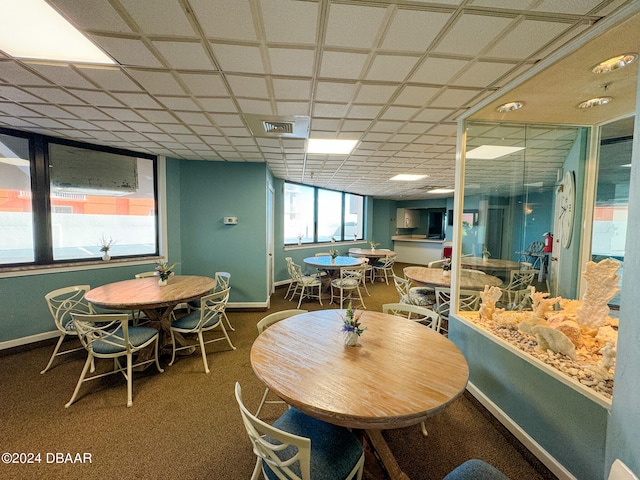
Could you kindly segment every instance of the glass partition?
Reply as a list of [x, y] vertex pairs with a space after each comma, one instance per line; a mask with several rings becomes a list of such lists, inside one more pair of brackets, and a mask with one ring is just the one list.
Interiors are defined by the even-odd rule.
[[[465, 290], [465, 271], [474, 270], [501, 279], [503, 289], [508, 289], [513, 279], [513, 271], [531, 270], [535, 272], [531, 281], [538, 291], [550, 291], [552, 295], [561, 295], [566, 298], [575, 298], [577, 292], [578, 260], [580, 242], [579, 221], [574, 222], [572, 240], [564, 244], [556, 237], [568, 234], [554, 231], [560, 228], [559, 213], [556, 209], [560, 186], [566, 174], [575, 180], [576, 192], [571, 213], [576, 219], [581, 215], [582, 183], [585, 169], [588, 134], [588, 128], [562, 125], [532, 125], [480, 122], [468, 122], [466, 130], [466, 147], [461, 250], [462, 257], [456, 260], [461, 264], [460, 288]], [[509, 309], [521, 309], [520, 298], [509, 298], [505, 293], [501, 307]]]

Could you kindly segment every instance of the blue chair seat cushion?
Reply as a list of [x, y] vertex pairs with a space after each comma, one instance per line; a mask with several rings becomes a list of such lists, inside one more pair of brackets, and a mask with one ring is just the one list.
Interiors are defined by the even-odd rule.
[[[109, 336], [107, 341], [97, 340], [92, 343], [92, 349], [95, 353], [102, 354], [113, 354], [120, 353], [125, 351], [124, 341], [118, 338], [123, 336], [121, 327], [118, 327], [114, 332], [116, 336]], [[151, 327], [129, 327], [128, 330], [130, 342], [132, 346], [137, 347], [143, 345], [153, 338], [153, 337], [158, 335], [158, 330]]]
[[360, 284], [360, 280], [355, 278], [345, 278], [343, 279], [336, 279], [332, 281], [332, 285], [339, 288], [355, 288]]
[[[353, 433], [346, 428], [333, 425], [311, 417], [294, 408], [290, 408], [277, 420], [272, 425], [279, 429], [300, 436], [309, 438], [311, 442], [311, 462], [310, 467], [312, 480], [332, 480], [345, 479], [357, 463], [363, 452], [362, 446]], [[278, 454], [284, 459], [292, 457], [297, 451], [296, 447], [290, 446]], [[278, 480], [276, 474], [263, 462], [264, 471], [270, 480]], [[301, 475], [298, 462], [290, 467], [297, 475]], [[268, 440], [272, 442], [278, 442], [272, 439]]]
[[[171, 326], [178, 329], [185, 330], [192, 330], [196, 329], [200, 320], [201, 313], [199, 309], [190, 313], [172, 322]], [[219, 322], [219, 315], [217, 314], [207, 319], [207, 320], [202, 327], [204, 329], [211, 327], [215, 325]]]
[[471, 459], [458, 466], [455, 469], [445, 476], [443, 480], [466, 480], [470, 479], [477, 480], [508, 480], [510, 479], [493, 466], [479, 459]]

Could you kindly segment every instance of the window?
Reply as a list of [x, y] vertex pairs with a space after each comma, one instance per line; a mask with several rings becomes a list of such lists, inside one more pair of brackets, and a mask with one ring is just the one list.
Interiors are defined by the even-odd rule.
[[67, 261], [96, 260], [101, 257], [100, 247], [103, 239], [113, 241], [109, 254], [113, 257], [128, 257], [158, 255], [157, 226], [156, 157], [119, 150], [103, 148], [33, 135], [3, 132], [0, 132], [0, 251], [0, 265], [33, 264], [48, 264]]
[[363, 239], [364, 197], [357, 195], [285, 182], [284, 191], [284, 245], [329, 242], [333, 239], [337, 241]]

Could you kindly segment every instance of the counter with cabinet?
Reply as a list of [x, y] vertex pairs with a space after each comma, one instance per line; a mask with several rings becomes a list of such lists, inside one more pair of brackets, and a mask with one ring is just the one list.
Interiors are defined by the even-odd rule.
[[396, 253], [396, 261], [404, 263], [408, 263], [420, 265], [426, 265], [433, 261], [440, 260], [442, 256], [444, 240], [429, 239], [424, 235], [397, 235], [392, 237], [394, 244], [394, 250]]

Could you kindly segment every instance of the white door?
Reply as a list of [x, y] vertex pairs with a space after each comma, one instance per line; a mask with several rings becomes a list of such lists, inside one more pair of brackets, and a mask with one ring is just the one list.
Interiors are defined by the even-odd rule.
[[269, 182], [267, 192], [267, 277], [267, 305], [270, 306], [270, 297], [274, 290], [274, 217], [273, 213], [274, 207], [274, 187]]

